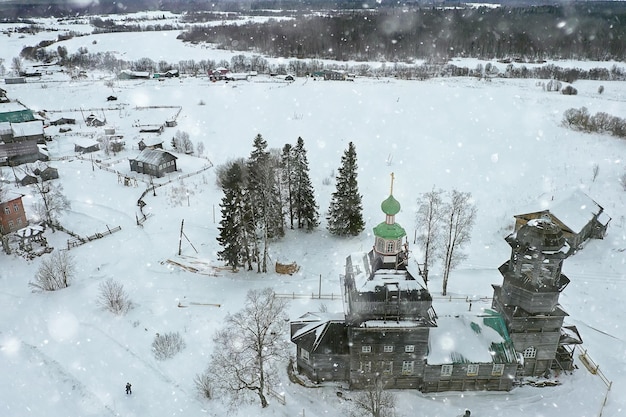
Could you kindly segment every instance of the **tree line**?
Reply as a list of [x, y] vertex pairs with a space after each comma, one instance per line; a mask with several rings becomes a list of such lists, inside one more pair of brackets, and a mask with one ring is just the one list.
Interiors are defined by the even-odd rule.
[[197, 25], [189, 28], [179, 37], [185, 41], [214, 43], [225, 49], [246, 51], [253, 50], [272, 57], [295, 57], [338, 60], [412, 62], [416, 59], [432, 58], [473, 57], [484, 59], [519, 57], [529, 61], [545, 59], [621, 60], [626, 50], [626, 27], [618, 23], [626, 18], [626, 6], [603, 3], [599, 5], [589, 3], [524, 7], [502, 7], [456, 8], [414, 7], [354, 10], [303, 16], [285, 20], [271, 19], [265, 22], [215, 26]]

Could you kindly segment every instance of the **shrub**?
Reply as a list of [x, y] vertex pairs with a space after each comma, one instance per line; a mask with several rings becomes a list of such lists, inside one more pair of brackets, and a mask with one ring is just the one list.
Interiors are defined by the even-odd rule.
[[601, 84], [598, 88], [598, 94], [602, 94], [604, 91], [604, 86], [602, 85]]
[[171, 358], [184, 349], [186, 345], [180, 333], [176, 332], [170, 332], [162, 335], [157, 333], [152, 343], [152, 350], [154, 355], [157, 360], [163, 360]]
[[210, 399], [213, 397], [213, 392], [212, 383], [209, 372], [204, 372], [204, 373], [196, 375], [194, 379], [194, 383], [198, 392], [203, 398]]
[[48, 258], [43, 260], [35, 276], [34, 281], [29, 282], [29, 286], [33, 287], [35, 290], [46, 291], [54, 291], [68, 287], [73, 276], [75, 268], [75, 264], [73, 259], [69, 253], [64, 251], [54, 253]]
[[565, 95], [577, 95], [577, 89], [570, 85], [568, 85], [561, 90], [561, 93]]
[[105, 309], [117, 315], [122, 315], [128, 312], [132, 307], [132, 303], [124, 289], [122, 284], [112, 279], [109, 279], [99, 285], [100, 292], [98, 300], [99, 305]]

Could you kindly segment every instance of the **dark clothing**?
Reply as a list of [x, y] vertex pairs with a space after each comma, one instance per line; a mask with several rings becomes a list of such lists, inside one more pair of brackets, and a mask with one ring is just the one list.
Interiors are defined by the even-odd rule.
[[129, 383], [127, 383], [126, 386], [126, 394], [132, 394], [131, 388], [131, 384]]

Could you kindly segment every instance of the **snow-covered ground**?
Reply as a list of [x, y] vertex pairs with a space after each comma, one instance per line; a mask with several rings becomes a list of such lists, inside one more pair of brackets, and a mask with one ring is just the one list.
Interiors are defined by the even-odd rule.
[[[347, 254], [369, 250], [373, 244], [372, 227], [385, 219], [379, 204], [388, 196], [391, 171], [395, 173], [394, 195], [403, 206], [396, 220], [406, 228], [411, 244], [419, 195], [435, 187], [471, 192], [479, 211], [466, 261], [452, 273], [448, 288], [450, 296], [475, 300], [473, 309], [490, 307], [491, 284], [502, 282], [497, 269], [511, 254], [503, 238], [513, 229], [513, 215], [543, 206], [575, 189], [583, 190], [603, 206], [612, 219], [606, 239], [592, 242], [563, 264], [571, 283], [560, 296], [569, 323], [579, 327], [587, 351], [613, 383], [603, 416], [626, 415], [626, 343], [621, 332], [626, 315], [623, 305], [626, 247], [624, 192], [618, 180], [624, 173], [625, 141], [609, 136], [577, 133], [560, 126], [564, 110], [586, 106], [592, 114], [599, 111], [622, 117], [626, 112], [626, 82], [576, 81], [577, 97], [546, 92], [533, 80], [432, 79], [424, 82], [358, 78], [352, 83], [297, 78], [292, 84], [261, 75], [248, 82], [211, 83], [205, 78], [132, 81], [115, 81], [112, 88], [105, 85], [108, 74], [90, 74], [86, 81], [71, 81], [61, 73], [21, 85], [3, 85], [9, 96], [36, 110], [46, 110], [49, 118], [76, 117], [79, 124], [68, 134], [60, 134], [57, 127], [46, 128], [55, 139], [48, 145], [52, 158], [73, 157], [52, 162], [73, 208], [62, 217], [64, 226], [86, 236], [120, 225], [121, 231], [70, 250], [78, 265], [76, 279], [68, 289], [49, 294], [33, 293], [28, 285], [41, 261], [0, 253], [0, 367], [5, 383], [0, 391], [0, 408], [5, 415], [92, 416], [225, 416], [346, 416], [349, 402], [336, 396], [337, 384], [309, 390], [283, 379], [286, 406], [274, 401], [263, 411], [255, 404], [230, 412], [218, 401], [205, 402], [196, 395], [192, 378], [203, 371], [214, 346], [211, 338], [227, 313], [240, 310], [247, 290], [271, 287], [278, 293], [316, 294], [321, 276], [322, 292], [340, 294], [339, 281]], [[169, 118], [182, 105], [176, 126], [162, 133], [166, 148], [177, 130], [188, 132], [193, 143], [204, 142], [206, 156], [215, 165], [250, 154], [253, 137], [260, 132], [273, 149], [304, 138], [321, 213], [328, 207], [335, 172], [349, 141], [355, 142], [359, 167], [359, 183], [367, 226], [359, 237], [338, 239], [329, 235], [323, 227], [310, 234], [293, 231], [271, 247], [272, 261], [299, 263], [300, 271], [292, 276], [221, 271], [216, 257], [220, 191], [215, 185], [215, 172], [204, 158], [178, 155], [179, 174], [198, 173], [180, 181], [175, 174], [157, 181], [166, 184], [144, 197], [151, 215], [141, 228], [136, 225], [137, 202], [148, 180], [137, 176], [137, 186], [123, 186], [116, 174], [93, 167], [90, 158], [80, 159], [73, 154], [73, 134], [100, 133], [81, 122], [88, 111], [105, 117], [126, 142], [126, 150], [110, 159], [99, 152], [93, 157], [130, 176], [127, 158], [137, 155], [138, 125]], [[454, 417], [468, 407], [475, 416], [599, 416], [607, 388], [578, 361], [578, 371], [560, 377], [561, 386], [546, 388], [520, 387], [508, 393], [451, 393], [425, 395], [412, 391], [398, 392], [397, 416]], [[143, 33], [142, 49], [133, 34], [98, 35], [97, 48], [160, 60], [157, 50], [165, 51], [173, 59], [222, 59], [222, 51], [181, 45], [171, 33]], [[110, 278], [122, 282], [136, 306], [124, 317], [115, 317], [96, 306], [99, 284]], [[188, 347], [174, 358], [163, 362], [155, 360], [150, 349], [155, 333], [180, 331]], [[435, 296], [434, 309], [444, 315], [467, 311], [467, 302], [443, 300], [437, 267], [431, 273], [430, 290]], [[295, 299], [288, 308], [291, 318], [322, 308], [319, 299]], [[58, 250], [67, 247], [68, 234], [47, 232], [48, 242]], [[32, 188], [10, 186], [24, 195], [27, 212], [34, 202]], [[1, 37], [0, 51], [7, 64], [16, 53], [4, 48], [13, 38]], [[167, 261], [196, 265], [202, 273], [191, 273]], [[341, 302], [324, 300], [329, 311], [341, 312]], [[181, 221], [188, 240], [182, 240], [182, 256], [178, 256]], [[124, 394], [126, 381], [133, 383], [133, 397]], [[600, 173], [593, 182], [593, 166], [598, 164]], [[2, 175], [12, 179], [12, 172], [4, 167]], [[110, 94], [119, 97], [114, 103], [105, 101]]]

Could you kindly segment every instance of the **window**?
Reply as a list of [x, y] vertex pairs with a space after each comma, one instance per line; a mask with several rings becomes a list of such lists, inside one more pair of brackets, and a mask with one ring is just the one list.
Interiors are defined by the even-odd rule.
[[394, 242], [392, 241], [389, 242], [388, 241], [386, 247], [387, 245], [386, 252], [389, 253], [390, 253], [394, 251]]
[[22, 222], [22, 220], [23, 219], [19, 218], [17, 220], [17, 225], [20, 226], [21, 226]]
[[403, 361], [402, 368], [402, 375], [412, 375], [414, 371], [414, 361]]
[[441, 376], [444, 377], [448, 377], [452, 375], [453, 367], [453, 365], [442, 365], [441, 370]]
[[468, 364], [467, 369], [467, 376], [478, 376], [479, 366], [478, 364]]
[[504, 371], [504, 364], [494, 364], [492, 370], [492, 376], [502, 376]]
[[371, 361], [362, 361], [364, 362], [360, 362], [360, 371], [363, 372], [371, 372]]
[[14, 212], [17, 213], [19, 210], [18, 204], [14, 203], [13, 208], [14, 208]]
[[309, 360], [309, 352], [307, 350], [303, 349], [301, 349], [301, 353], [300, 355], [302, 359], [308, 362]]
[[406, 345], [405, 348], [405, 352], [407, 353], [411, 353], [415, 351], [415, 345]]
[[7, 205], [4, 209], [5, 213], [6, 214], [10, 214], [10, 209]]
[[389, 361], [387, 362], [383, 361], [380, 363], [380, 367], [383, 371], [383, 374], [392, 374], [393, 372], [393, 361]]
[[137, 166], [139, 167], [143, 167], [143, 162], [137, 162]]
[[371, 350], [371, 346], [367, 345], [363, 345], [362, 348], [362, 353], [371, 353], [372, 349]]
[[394, 350], [392, 345], [385, 345], [384, 348], [384, 353], [390, 353], [394, 351]]
[[8, 223], [9, 229], [12, 229], [14, 224], [12, 220], [9, 220]]
[[535, 347], [533, 346], [526, 348], [522, 353], [524, 358], [535, 358], [536, 356], [537, 351]]
[[470, 376], [477, 376], [479, 372], [479, 364], [468, 364], [467, 369], [467, 375]]

